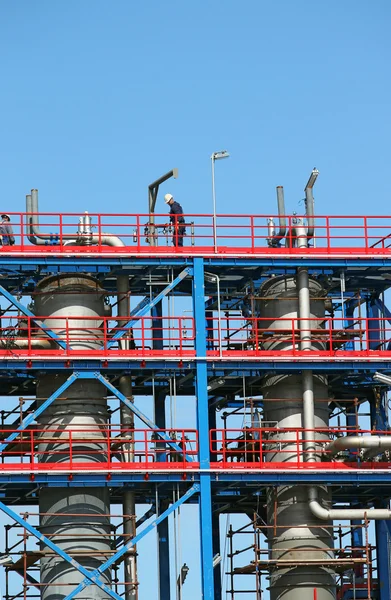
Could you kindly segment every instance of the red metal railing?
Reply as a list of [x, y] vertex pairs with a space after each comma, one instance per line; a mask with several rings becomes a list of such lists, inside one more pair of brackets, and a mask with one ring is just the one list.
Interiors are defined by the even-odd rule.
[[[32, 427], [22, 432], [0, 452], [1, 470], [12, 470], [16, 467], [21, 470], [37, 470], [41, 472], [57, 470], [93, 470], [156, 469], [194, 469], [198, 467], [198, 438], [197, 431], [192, 429], [173, 429], [159, 430], [126, 428], [111, 425], [96, 427], [79, 425], [64, 429], [60, 427], [44, 428]], [[0, 439], [4, 442], [16, 429], [3, 427], [0, 431]], [[160, 433], [167, 435], [177, 448], [172, 447], [169, 443], [161, 438]]]
[[[69, 317], [39, 317], [40, 321], [68, 346], [62, 349], [31, 317], [21, 316], [11, 312], [0, 317], [0, 356], [26, 357], [49, 356], [74, 357], [78, 356], [115, 357], [156, 357], [191, 358], [195, 356], [195, 334], [193, 317], [142, 317], [136, 320], [131, 328], [125, 329], [128, 318], [75, 316]], [[300, 331], [303, 321], [298, 318], [245, 318], [231, 315], [228, 320], [209, 319], [206, 330], [208, 347], [206, 357], [237, 358], [241, 357], [271, 359], [333, 358], [391, 358], [391, 325], [387, 319], [363, 318], [346, 319], [326, 317], [310, 319], [310, 329], [304, 330], [311, 338], [311, 350], [300, 350]], [[160, 343], [162, 349], [153, 349], [154, 342]], [[124, 333], [118, 340], [112, 337], [119, 333]]]
[[[375, 459], [366, 461], [357, 449], [343, 451], [334, 456], [327, 448], [328, 444], [337, 437], [351, 435], [366, 436], [377, 435], [391, 436], [391, 431], [376, 431], [347, 428], [319, 428], [312, 430], [301, 428], [262, 427], [262, 428], [228, 429], [214, 429], [210, 431], [210, 441], [211, 463], [215, 468], [229, 469], [239, 468], [272, 469], [282, 468], [287, 469], [334, 469], [382, 468], [391, 469], [391, 461], [371, 462]], [[312, 447], [317, 460], [316, 462], [305, 462], [304, 432], [306, 432], [305, 441]], [[380, 450], [377, 454], [382, 454], [385, 450]]]
[[[11, 470], [44, 472], [63, 471], [148, 470], [160, 470], [164, 469], [199, 470], [198, 453], [198, 432], [194, 429], [168, 429], [164, 430], [134, 429], [111, 425], [98, 427], [81, 425], [68, 428], [55, 427], [43, 428], [33, 426], [22, 432], [0, 452], [1, 467], [3, 471]], [[210, 437], [211, 469], [255, 469], [259, 470], [282, 469], [322, 469], [326, 470], [361, 469], [391, 469], [391, 460], [385, 459], [383, 449], [378, 453], [383, 457], [379, 462], [373, 458], [365, 459], [358, 449], [345, 450], [334, 456], [326, 446], [338, 436], [357, 435], [365, 437], [373, 435], [390, 436], [390, 432], [343, 428], [319, 428], [311, 431], [298, 428], [261, 427], [240, 429], [211, 429]], [[304, 434], [306, 430], [306, 442], [313, 447], [317, 462], [305, 462]], [[2, 444], [16, 429], [3, 426], [0, 430], [0, 439]], [[160, 437], [159, 432], [169, 437], [176, 447]]]
[[[92, 225], [91, 234], [78, 234], [80, 215], [75, 213], [39, 213], [39, 230], [45, 239], [41, 240], [42, 245], [33, 245], [26, 223], [33, 213], [9, 213], [16, 245], [9, 246], [7, 236], [3, 235], [4, 244], [1, 251], [30, 253], [126, 253], [183, 253], [190, 255], [213, 253], [297, 255], [307, 254], [354, 255], [375, 255], [391, 253], [391, 216], [316, 216], [314, 237], [310, 242], [311, 248], [296, 248], [298, 240], [295, 233], [298, 217], [287, 216], [287, 234], [284, 239], [270, 238], [268, 222], [270, 215], [218, 215], [216, 221], [211, 214], [186, 214], [186, 232], [183, 236], [182, 225], [170, 224], [168, 214], [154, 214], [154, 225], [150, 225], [151, 215], [91, 213]], [[120, 238], [123, 245], [107, 245], [107, 234]], [[183, 237], [184, 247], [173, 247], [174, 236]]]
[[[210, 356], [238, 356], [287, 357], [296, 358], [310, 356], [328, 357], [391, 356], [391, 325], [386, 318], [355, 318], [349, 319], [325, 317], [310, 319], [310, 328], [303, 329], [304, 320], [297, 318], [244, 318], [240, 316], [229, 318], [218, 323], [217, 319], [213, 321], [213, 327], [207, 327]], [[311, 340], [311, 350], [300, 350], [300, 334], [302, 330]]]
[[[39, 317], [39, 320], [67, 345], [66, 349], [61, 348], [55, 341], [51, 340], [42, 328], [38, 326], [33, 318], [7, 313], [0, 318], [0, 355], [34, 356], [41, 355], [49, 355], [72, 356], [76, 355], [109, 356], [141, 356], [169, 355], [181, 357], [194, 356], [194, 321], [192, 317], [152, 317], [141, 317], [136, 320], [130, 329], [124, 328], [129, 318], [75, 316], [67, 317]], [[162, 345], [162, 350], [153, 350], [153, 341]], [[112, 336], [124, 332], [123, 336], [115, 341]]]

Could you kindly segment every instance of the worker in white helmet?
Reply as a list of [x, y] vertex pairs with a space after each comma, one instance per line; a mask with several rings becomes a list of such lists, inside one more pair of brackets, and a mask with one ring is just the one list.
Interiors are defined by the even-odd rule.
[[170, 207], [170, 221], [173, 226], [173, 235], [172, 242], [175, 247], [183, 247], [183, 241], [186, 234], [185, 219], [184, 219], [182, 206], [177, 202], [174, 199], [172, 195], [168, 193], [164, 197], [166, 205], [167, 203]]
[[10, 223], [10, 218], [8, 214], [2, 214], [1, 216], [0, 229], [0, 233], [1, 245], [6, 246], [15, 244], [15, 240], [12, 227]]

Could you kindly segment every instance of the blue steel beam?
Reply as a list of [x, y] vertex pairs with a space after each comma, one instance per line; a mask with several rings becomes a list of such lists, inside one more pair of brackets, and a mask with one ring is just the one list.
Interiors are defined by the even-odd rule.
[[213, 549], [212, 500], [210, 466], [210, 457], [207, 380], [207, 364], [205, 358], [207, 345], [205, 321], [206, 320], [205, 307], [204, 268], [203, 258], [195, 258], [193, 265], [193, 311], [195, 322], [195, 339], [196, 355], [199, 359], [196, 364], [197, 427], [199, 438], [200, 484], [200, 496], [199, 505], [202, 584], [202, 600], [214, 600], [214, 592]]
[[27, 428], [41, 413], [45, 411], [47, 407], [51, 405], [75, 380], [79, 378], [80, 374], [77, 372], [75, 372], [46, 400], [31, 414], [22, 421], [17, 430], [8, 436], [5, 441], [0, 444], [0, 452], [2, 452], [8, 444], [14, 440], [19, 434], [19, 433]]
[[[238, 488], [246, 487], [248, 483], [257, 483], [259, 487], [292, 484], [298, 484], [309, 485], [322, 483], [332, 486], [352, 486], [362, 488], [366, 485], [376, 489], [378, 497], [391, 494], [391, 469], [377, 470], [348, 470], [333, 472], [322, 470], [308, 472], [295, 470], [283, 472], [274, 472], [258, 470], [243, 472], [227, 473], [219, 469], [211, 473], [212, 482], [216, 485], [222, 485], [236, 483]], [[146, 487], [145, 471], [110, 472], [110, 479], [107, 478], [107, 471], [93, 473], [83, 470], [79, 471], [73, 469], [71, 482], [68, 472], [60, 473], [34, 471], [34, 483], [56, 487], [111, 487], [120, 486], [131, 483], [141, 483]], [[27, 485], [27, 491], [31, 491], [32, 480], [29, 470], [22, 474], [16, 466], [17, 472], [11, 473], [0, 469], [0, 483], [3, 487], [8, 484]], [[153, 483], [162, 483], [169, 482], [180, 483], [184, 481], [183, 474], [187, 471], [183, 469], [167, 472], [155, 471], [148, 469], [148, 482]], [[199, 481], [200, 472], [192, 469], [190, 475], [195, 481]], [[0, 496], [6, 498], [6, 493], [2, 489]]]
[[[183, 449], [173, 440], [169, 436], [163, 432], [159, 431], [159, 427], [154, 423], [131, 402], [100, 373], [98, 372], [91, 373], [91, 372], [78, 373], [79, 378], [84, 379], [91, 379], [95, 378], [99, 381], [114, 395], [122, 402], [146, 425], [152, 430], [155, 430], [157, 435], [179, 454], [183, 455], [184, 453]], [[186, 461], [193, 462], [192, 456], [184, 455]]]
[[22, 304], [11, 294], [2, 286], [0, 284], [0, 293], [8, 300], [26, 316], [31, 317], [41, 330], [42, 329], [45, 333], [45, 334], [58, 344], [62, 349], [68, 349], [67, 344], [62, 340], [49, 328], [44, 325], [44, 323], [25, 306]]
[[145, 315], [166, 296], [185, 278], [192, 273], [192, 269], [189, 267], [187, 267], [165, 288], [153, 299], [143, 306], [123, 327], [112, 336], [110, 340], [107, 344], [107, 348], [111, 348], [115, 344], [118, 339], [122, 338], [125, 334], [132, 326], [136, 322], [143, 316]]
[[195, 484], [178, 500], [174, 503], [142, 531], [133, 538], [97, 569], [89, 573], [87, 576], [64, 600], [72, 600], [75, 596], [92, 583], [96, 583], [95, 578], [99, 578], [101, 574], [119, 560], [124, 554], [128, 552], [130, 548], [136, 544], [159, 524], [184, 503], [200, 489], [198, 484]]
[[89, 584], [95, 584], [108, 594], [115, 600], [123, 600], [122, 597], [117, 594], [108, 586], [99, 579], [99, 575], [97, 575], [96, 570], [90, 572], [43, 534], [7, 506], [0, 501], [0, 510], [1, 510], [16, 522], [26, 529], [29, 533], [38, 539], [42, 543], [52, 550], [65, 561], [69, 563], [74, 568], [80, 572], [89, 582]]
[[391, 596], [390, 573], [389, 529], [387, 521], [375, 521], [376, 539], [377, 561], [379, 600], [390, 600]]
[[[9, 255], [0, 257], [0, 269], [14, 268], [19, 270], [23, 268], [30, 268], [35, 274], [37, 265], [45, 267], [56, 267], [80, 269], [84, 268], [87, 273], [93, 267], [100, 269], [117, 267], [152, 266], [175, 266], [180, 267], [193, 263], [192, 257], [163, 257], [159, 256], [155, 257], [133, 256], [129, 257], [109, 256], [100, 255], [95, 257], [87, 257], [75, 255], [71, 257], [62, 255], [52, 256], [13, 256]], [[346, 267], [370, 268], [381, 267], [389, 269], [389, 257], [369, 257], [363, 258], [357, 257], [333, 258], [329, 257], [319, 258], [313, 258], [302, 256], [290, 256], [285, 258], [252, 256], [251, 259], [245, 258], [219, 255], [221, 256], [204, 257], [205, 266], [224, 266], [228, 267], [239, 266], [243, 268], [266, 267], [293, 269], [302, 266], [317, 269], [335, 267], [339, 271], [335, 274], [340, 275], [340, 269]], [[383, 285], [387, 288], [387, 282]]]
[[[83, 359], [70, 359], [64, 366], [64, 358], [60, 359], [48, 360], [42, 359], [36, 360], [22, 358], [18, 360], [16, 356], [11, 360], [1, 357], [1, 371], [10, 373], [33, 374], [39, 371], [72, 371], [76, 370], [83, 372], [97, 370], [116, 372], [129, 371], [144, 373], [148, 371], [163, 372], [173, 371], [182, 374], [195, 369], [196, 360], [187, 358], [183, 361], [179, 358], [174, 360], [140, 358], [127, 360], [122, 358], [108, 361], [105, 357], [97, 360]], [[228, 371], [233, 377], [247, 375], [251, 371], [255, 377], [260, 371], [270, 372], [275, 371], [290, 373], [309, 369], [315, 372], [338, 372], [342, 371], [367, 374], [371, 374], [380, 370], [391, 374], [391, 360], [387, 357], [383, 359], [377, 356], [376, 360], [360, 361], [343, 358], [331, 363], [329, 358], [315, 362], [308, 360], [294, 362], [264, 361], [257, 359], [247, 361], [238, 359], [232, 360], [226, 358], [222, 361], [215, 357], [206, 360], [210, 375], [221, 376]]]

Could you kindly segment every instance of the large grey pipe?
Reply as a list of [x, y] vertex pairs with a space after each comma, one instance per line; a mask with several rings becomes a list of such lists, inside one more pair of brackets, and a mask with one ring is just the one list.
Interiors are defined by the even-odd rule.
[[[136, 600], [138, 596], [137, 565], [137, 553], [136, 546], [133, 546], [129, 552], [125, 554], [124, 565], [125, 600]], [[123, 495], [123, 507], [124, 521], [123, 530], [125, 542], [135, 537], [136, 533], [135, 517], [136, 513], [135, 496], [134, 492], [125, 488]], [[122, 275], [117, 277], [117, 307], [118, 317], [124, 317], [127, 323], [130, 313], [129, 282], [129, 275]], [[134, 415], [130, 409], [121, 403], [120, 411], [121, 423], [121, 428], [134, 429]], [[119, 381], [119, 389], [129, 400], [133, 401], [131, 376], [127, 375], [122, 375]], [[130, 442], [124, 445], [123, 452], [125, 462], [134, 462], [134, 446], [132, 434], [121, 432], [121, 437], [125, 437], [129, 438]], [[120, 340], [121, 349], [128, 349], [129, 341]], [[118, 327], [124, 324], [123, 320], [118, 320]]]
[[[271, 600], [313, 600], [316, 588], [318, 600], [335, 600], [335, 587], [334, 574], [329, 562], [334, 558], [331, 531], [310, 511], [306, 487], [299, 485], [287, 485], [267, 490], [268, 525], [275, 523], [276, 527], [270, 526], [268, 530], [270, 558], [277, 561], [270, 571], [270, 590]], [[277, 429], [268, 435], [265, 459], [269, 462], [292, 463], [298, 460], [296, 442], [292, 440], [292, 429], [300, 429], [304, 426], [303, 409], [303, 397], [305, 397], [306, 415], [312, 415], [312, 428], [326, 429], [328, 425], [328, 404], [318, 400], [326, 400], [328, 395], [327, 380], [323, 377], [315, 376], [309, 371], [303, 377], [299, 375], [271, 375], [266, 377], [263, 383], [264, 420]], [[301, 290], [301, 303], [309, 307], [310, 314], [304, 314], [306, 324], [302, 334], [301, 345], [302, 349], [311, 349], [311, 340], [307, 338], [310, 330], [317, 327], [325, 312], [322, 286], [314, 280], [308, 278], [308, 273], [302, 272], [296, 277], [283, 276], [272, 278], [261, 287], [259, 304], [260, 326], [263, 330], [270, 329], [275, 334], [264, 341], [265, 348], [276, 352], [290, 349], [296, 343], [292, 338], [292, 320], [297, 326], [299, 314], [298, 280], [300, 276], [302, 286], [306, 283], [308, 294]], [[320, 433], [314, 445], [315, 436], [313, 432], [306, 436], [305, 447], [306, 457], [310, 452], [312, 460], [320, 460], [323, 445], [327, 438]], [[325, 485], [318, 490], [325, 505], [329, 502], [328, 490]], [[304, 226], [299, 230], [300, 238], [306, 244], [306, 232]], [[319, 565], [307, 565], [310, 557], [320, 561]], [[295, 562], [295, 566], [283, 566], [284, 560]], [[313, 342], [313, 347], [317, 347], [318, 342]]]
[[336, 455], [339, 452], [346, 449], [365, 449], [373, 451], [373, 455], [379, 454], [386, 450], [391, 450], [391, 437], [387, 436], [381, 436], [377, 435], [371, 436], [352, 436], [339, 437], [326, 446], [325, 451], [332, 456]]
[[[84, 487], [48, 488], [42, 487], [39, 496], [40, 530], [61, 548], [71, 554], [88, 570], [98, 569], [111, 555], [110, 500], [108, 487]], [[106, 429], [108, 420], [106, 388], [95, 380], [78, 380], [64, 392], [64, 397], [52, 403], [38, 419], [38, 429], [43, 430], [38, 449], [40, 462], [67, 463], [70, 459], [69, 436], [72, 429], [72, 463], [97, 463], [107, 461]], [[105, 313], [104, 300], [105, 293], [96, 280], [88, 276], [66, 275], [46, 278], [38, 284], [35, 299], [35, 311], [48, 327], [55, 329], [60, 338], [65, 339], [67, 334], [63, 318], [67, 316], [69, 341], [74, 349], [100, 349], [103, 342], [102, 317]], [[61, 600], [85, 577], [57, 555], [49, 554], [41, 557], [41, 600]], [[66, 375], [43, 374], [38, 376], [37, 388], [38, 404], [51, 395], [66, 380]], [[97, 586], [88, 586], [87, 596], [89, 600], [108, 600], [109, 596]], [[111, 584], [111, 571], [106, 569], [101, 576], [107, 585]], [[82, 316], [86, 319], [73, 318]], [[46, 546], [40, 548], [47, 551]]]

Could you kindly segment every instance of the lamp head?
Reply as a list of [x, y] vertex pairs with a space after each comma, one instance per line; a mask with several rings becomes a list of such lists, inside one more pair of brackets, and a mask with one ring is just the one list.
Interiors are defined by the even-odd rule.
[[224, 150], [216, 152], [214, 152], [211, 156], [212, 161], [222, 159], [224, 158], [228, 158], [230, 155], [228, 151]]

